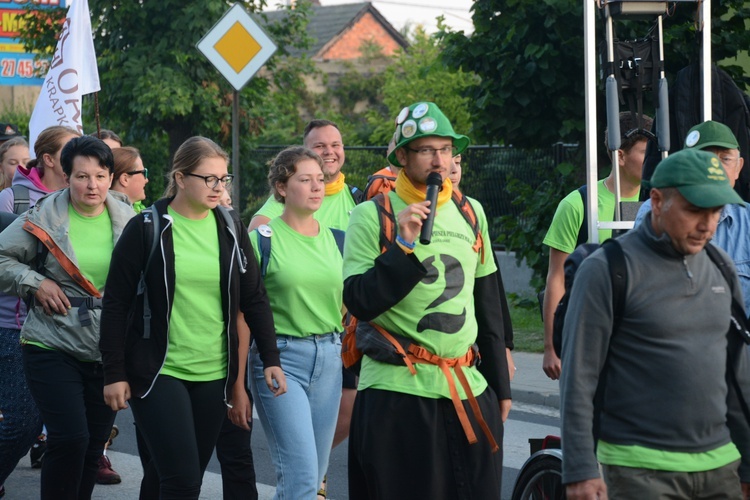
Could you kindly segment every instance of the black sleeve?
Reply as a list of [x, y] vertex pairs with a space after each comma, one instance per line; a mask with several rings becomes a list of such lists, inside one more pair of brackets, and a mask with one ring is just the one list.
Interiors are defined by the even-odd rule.
[[125, 346], [127, 330], [129, 323], [128, 318], [131, 307], [137, 296], [137, 287], [140, 280], [141, 271], [144, 267], [144, 235], [143, 216], [139, 215], [132, 218], [126, 225], [114, 248], [105, 285], [101, 318], [99, 347], [102, 355], [105, 384], [128, 380], [125, 373]]
[[503, 328], [503, 322], [497, 317], [497, 313], [501, 308], [501, 302], [497, 277], [498, 272], [475, 280], [474, 289], [475, 312], [478, 328], [477, 343], [481, 357], [481, 362], [478, 369], [484, 376], [500, 400], [511, 398], [510, 383], [505, 347]]
[[501, 306], [501, 315], [505, 344], [506, 348], [513, 350], [514, 348], [514, 335], [507, 297], [505, 291], [499, 264], [496, 254], [493, 250], [491, 250], [497, 269], [496, 278]]
[[364, 321], [369, 321], [391, 308], [408, 295], [428, 272], [414, 254], [406, 254], [398, 245], [394, 244], [384, 253], [378, 256], [374, 262], [374, 266], [364, 273], [359, 275], [354, 275], [345, 280], [343, 298], [347, 309], [357, 318]]
[[259, 267], [250, 243], [247, 231], [243, 230], [239, 235], [239, 245], [247, 260], [246, 272], [240, 275], [240, 308], [251, 331], [251, 334], [257, 345], [259, 354], [265, 368], [272, 366], [280, 366], [280, 356], [276, 341], [276, 335], [271, 306], [262, 279]]

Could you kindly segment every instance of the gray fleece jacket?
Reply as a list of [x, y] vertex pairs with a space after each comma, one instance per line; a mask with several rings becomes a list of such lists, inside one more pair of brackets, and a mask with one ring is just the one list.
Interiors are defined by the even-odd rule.
[[[15, 294], [23, 298], [29, 293], [35, 293], [42, 281], [47, 277], [55, 281], [68, 297], [85, 297], [90, 295], [62, 267], [51, 252], [47, 255], [44, 267], [46, 276], [37, 273], [34, 261], [37, 251], [37, 238], [22, 228], [27, 220], [43, 230], [71, 261], [78, 267], [78, 262], [68, 236], [69, 226], [68, 206], [70, 202], [69, 188], [65, 188], [41, 198], [32, 209], [19, 217], [0, 235], [0, 292]], [[91, 310], [91, 326], [81, 326], [76, 307], [65, 316], [57, 314], [48, 317], [40, 306], [30, 309], [20, 335], [26, 339], [36, 341], [85, 361], [101, 361], [99, 346], [99, 323], [101, 309]], [[131, 207], [109, 192], [105, 202], [112, 223], [113, 237], [116, 242], [127, 222], [135, 215]]]
[[[562, 414], [563, 480], [565, 484], [599, 477], [592, 433], [592, 399], [609, 349], [606, 389], [601, 416], [600, 439], [612, 444], [637, 445], [663, 451], [696, 453], [710, 451], [734, 441], [742, 455], [741, 478], [750, 482], [750, 424], [736, 407], [728, 408], [727, 361], [727, 332], [730, 320], [732, 290], [742, 304], [742, 297], [736, 273], [731, 287], [704, 250], [695, 255], [683, 256], [674, 250], [667, 235], [655, 236], [649, 216], [646, 222], [620, 238], [626, 259], [628, 280], [624, 313], [618, 332], [612, 337], [613, 311], [611, 285], [606, 259], [601, 249], [585, 260], [576, 274], [563, 334], [563, 359], [561, 383]], [[743, 348], [742, 366], [738, 369], [742, 386], [749, 390], [747, 352]], [[732, 269], [731, 259], [724, 255]]]

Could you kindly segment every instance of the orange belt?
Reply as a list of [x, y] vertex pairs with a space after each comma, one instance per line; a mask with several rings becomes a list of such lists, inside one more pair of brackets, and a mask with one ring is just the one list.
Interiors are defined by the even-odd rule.
[[462, 370], [461, 366], [472, 366], [477, 356], [472, 348], [464, 356], [457, 358], [442, 358], [413, 343], [409, 346], [408, 351], [404, 350], [402, 345], [389, 333], [378, 325], [370, 323], [373, 327], [392, 343], [404, 360], [405, 364], [413, 375], [417, 374], [414, 363], [421, 363], [439, 366], [448, 383], [452, 401], [460, 422], [470, 444], [477, 443], [477, 438], [469, 420], [467, 413], [458, 394], [455, 382], [448, 368], [453, 367], [456, 375], [467, 396], [471, 409], [483, 432], [487, 438], [494, 453], [500, 450], [482, 414], [477, 401]]

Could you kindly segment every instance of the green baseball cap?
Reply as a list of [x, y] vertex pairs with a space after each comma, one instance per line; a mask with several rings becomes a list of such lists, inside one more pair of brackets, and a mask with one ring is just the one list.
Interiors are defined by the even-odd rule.
[[735, 136], [729, 127], [721, 123], [714, 121], [706, 121], [691, 128], [685, 140], [685, 148], [704, 149], [707, 147], [715, 147], [727, 149], [739, 149], [739, 145]]
[[732, 188], [718, 157], [712, 153], [696, 149], [684, 149], [671, 155], [658, 164], [651, 179], [647, 184], [652, 188], [676, 188], [685, 199], [697, 207], [708, 208], [731, 204], [745, 205], [742, 199]]
[[453, 139], [453, 144], [457, 149], [457, 154], [461, 153], [470, 145], [470, 140], [466, 135], [456, 134], [450, 122], [437, 105], [431, 102], [418, 102], [402, 109], [396, 119], [396, 131], [394, 135], [396, 146], [387, 158], [390, 163], [403, 168], [396, 158], [395, 150], [402, 147], [419, 138], [430, 136], [449, 137]]

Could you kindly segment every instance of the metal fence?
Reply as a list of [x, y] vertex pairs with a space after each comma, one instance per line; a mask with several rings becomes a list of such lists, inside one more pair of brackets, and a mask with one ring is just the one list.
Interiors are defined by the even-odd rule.
[[[519, 216], [523, 208], [512, 203], [516, 196], [506, 190], [509, 179], [515, 178], [534, 187], [543, 181], [545, 176], [539, 174], [547, 169], [554, 169], [557, 164], [568, 159], [576, 149], [576, 145], [556, 144], [548, 148], [524, 149], [510, 147], [472, 146], [462, 154], [462, 171], [461, 190], [467, 195], [478, 200], [483, 206], [488, 219], [490, 236], [493, 242], [502, 232], [500, 218], [506, 215]], [[268, 161], [286, 147], [280, 146], [254, 149], [249, 156], [251, 162], [243, 170], [242, 197], [247, 199], [247, 212], [254, 213], [270, 194], [266, 178]], [[386, 147], [347, 147], [345, 167], [346, 182], [364, 189], [368, 176], [386, 165]]]

